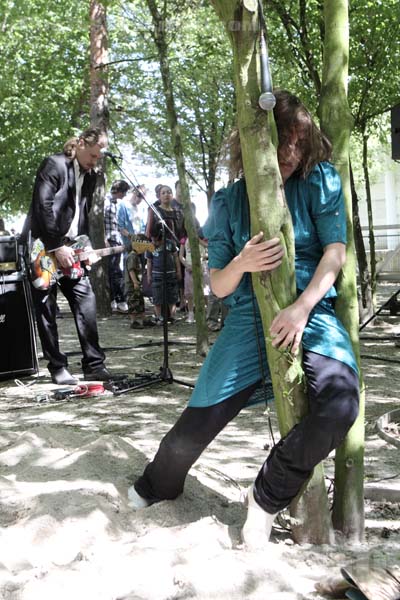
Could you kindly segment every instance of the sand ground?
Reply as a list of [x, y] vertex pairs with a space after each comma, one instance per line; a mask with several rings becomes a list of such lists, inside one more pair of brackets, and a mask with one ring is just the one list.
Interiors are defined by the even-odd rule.
[[[400, 328], [400, 318], [384, 314], [381, 324], [365, 329], [362, 342], [363, 368], [367, 390], [366, 427], [366, 540], [356, 547], [339, 540], [335, 546], [297, 546], [292, 540], [285, 519], [273, 529], [272, 543], [260, 552], [245, 551], [239, 537], [246, 513], [241, 494], [255, 477], [266, 455], [264, 446], [271, 443], [264, 406], [245, 410], [220, 435], [191, 470], [183, 496], [134, 513], [128, 503], [127, 489], [157, 449], [160, 439], [174, 423], [191, 392], [184, 385], [162, 383], [118, 396], [109, 393], [92, 398], [73, 398], [57, 402], [51, 395], [57, 387], [51, 384], [43, 359], [38, 376], [24, 379], [22, 388], [12, 380], [0, 383], [0, 598], [7, 600], [169, 600], [187, 599], [272, 600], [322, 599], [314, 589], [315, 581], [339, 572], [339, 568], [357, 558], [373, 554], [392, 562], [400, 553], [400, 486], [399, 449], [382, 440], [376, 433], [375, 420], [384, 413], [399, 407], [400, 371], [400, 348], [395, 348], [392, 337]], [[162, 329], [130, 330], [127, 316], [115, 315], [98, 321], [102, 345], [107, 349], [107, 366], [115, 372], [132, 375], [158, 371], [163, 362]], [[182, 321], [170, 327], [168, 360], [174, 377], [194, 383], [202, 361], [195, 354], [195, 327]], [[79, 348], [72, 319], [63, 304], [64, 317], [58, 321], [63, 349], [70, 353], [70, 371], [81, 376]], [[332, 474], [333, 459], [326, 459], [326, 474]], [[270, 414], [277, 438], [276, 421], [273, 406]], [[38, 402], [37, 395], [49, 394], [49, 401]]]

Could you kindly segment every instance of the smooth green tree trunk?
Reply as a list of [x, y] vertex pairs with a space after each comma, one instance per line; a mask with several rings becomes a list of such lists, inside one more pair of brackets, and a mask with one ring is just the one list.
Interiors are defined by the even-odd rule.
[[[324, 63], [323, 67], [322, 88], [319, 111], [322, 128], [333, 144], [333, 160], [341, 176], [346, 204], [348, 241], [347, 248], [347, 259], [338, 282], [338, 298], [335, 310], [349, 333], [357, 361], [360, 366], [360, 356], [358, 331], [359, 321], [356, 281], [356, 260], [351, 216], [352, 210], [349, 159], [349, 143], [352, 125], [352, 120], [347, 101], [347, 87], [349, 43], [348, 0], [324, 0], [325, 24]], [[353, 541], [362, 541], [364, 533], [363, 461], [364, 453], [364, 389], [360, 375], [361, 388], [360, 409], [359, 416], [340, 448], [336, 451], [335, 466], [335, 485], [333, 515], [334, 528], [342, 531], [347, 538]]]
[[[273, 113], [265, 113], [257, 106], [260, 92], [259, 55], [259, 24], [256, 1], [212, 0], [213, 5], [225, 25], [232, 43], [234, 66], [235, 88], [237, 100], [237, 117], [250, 207], [251, 229], [252, 236], [262, 230], [266, 239], [278, 236], [286, 250], [284, 262], [277, 271], [268, 275], [256, 273], [253, 277], [254, 287], [263, 322], [264, 333], [281, 435], [285, 435], [307, 412], [307, 399], [299, 382], [300, 362], [291, 360], [288, 354], [283, 354], [272, 347], [269, 337], [269, 327], [277, 312], [292, 303], [296, 296], [294, 261], [294, 238], [290, 215], [285, 199], [276, 154], [277, 136]], [[291, 505], [293, 535], [297, 542], [330, 543], [333, 539], [322, 465], [318, 465], [308, 485]]]

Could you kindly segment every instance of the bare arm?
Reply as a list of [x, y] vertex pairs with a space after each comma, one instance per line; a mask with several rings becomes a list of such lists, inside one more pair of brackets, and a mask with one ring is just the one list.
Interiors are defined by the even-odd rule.
[[151, 285], [152, 281], [152, 271], [153, 263], [152, 259], [148, 258], [147, 259], [147, 280], [149, 285]]
[[210, 278], [212, 291], [218, 297], [223, 298], [235, 291], [239, 284], [245, 272], [252, 272], [271, 271], [280, 266], [284, 252], [282, 247], [278, 238], [274, 238], [270, 240], [262, 242], [263, 232], [261, 232], [249, 240], [242, 250], [227, 266], [222, 269], [210, 268]]
[[185, 257], [184, 253], [185, 249], [185, 245], [183, 244], [180, 245], [179, 255], [179, 259], [182, 264], [186, 267], [187, 266]]
[[300, 344], [304, 329], [307, 323], [310, 312], [325, 295], [334, 283], [346, 259], [346, 246], [342, 243], [333, 243], [325, 246], [324, 253], [310, 282], [306, 288], [293, 304], [279, 312], [273, 321], [271, 325], [270, 331], [273, 338], [272, 346], [283, 348], [290, 347], [293, 354], [297, 352]]
[[135, 270], [133, 270], [133, 269], [129, 271], [129, 276], [132, 283], [135, 289], [136, 288], [140, 286], [140, 285], [136, 275]]
[[180, 281], [182, 280], [182, 275], [181, 264], [179, 258], [178, 253], [174, 253], [174, 258], [176, 269], [177, 280]]

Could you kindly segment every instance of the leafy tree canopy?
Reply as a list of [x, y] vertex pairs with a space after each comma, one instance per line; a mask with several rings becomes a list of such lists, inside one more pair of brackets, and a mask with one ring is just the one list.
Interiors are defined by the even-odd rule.
[[[163, 26], [167, 32], [168, 57], [173, 78], [175, 97], [190, 174], [205, 192], [210, 184], [210, 173], [217, 165], [222, 141], [232, 125], [234, 105], [230, 49], [224, 30], [208, 3], [171, 1], [166, 4]], [[116, 142], [131, 142], [135, 152], [158, 163], [168, 170], [175, 171], [170, 133], [168, 128], [154, 37], [155, 33], [145, 3], [138, 1], [123, 4], [120, 12], [112, 21], [110, 28], [114, 60], [117, 68], [111, 72], [111, 100], [110, 105]]]
[[14, 212], [27, 206], [30, 199], [34, 174], [43, 157], [58, 148], [62, 150], [63, 143], [82, 124], [86, 126], [85, 84], [88, 67], [87, 40], [87, 6], [83, 3], [74, 1], [46, 0], [3, 0], [1, 13], [0, 62], [0, 121], [2, 125], [0, 133], [0, 201], [3, 209]]
[[[88, 3], [75, 0], [3, 0], [0, 12], [0, 185], [0, 203], [2, 211], [25, 211], [30, 198], [34, 174], [43, 157], [61, 148], [67, 138], [88, 125], [89, 115]], [[212, 188], [222, 140], [233, 124], [235, 103], [232, 81], [231, 51], [224, 29], [206, 0], [160, 0], [159, 4], [167, 31], [168, 53], [189, 172], [202, 189]], [[110, 102], [112, 139], [116, 145], [130, 143], [135, 155], [175, 172], [151, 19], [144, 0], [108, 0], [107, 4], [110, 38]], [[381, 133], [387, 139], [389, 122], [379, 116], [400, 101], [400, 44], [398, 29], [400, 5], [397, 0], [352, 0], [350, 7], [350, 31], [351, 41], [349, 91], [349, 102], [355, 121], [355, 132]], [[318, 102], [324, 33], [322, 0], [264, 0], [274, 85], [293, 90], [315, 111]]]

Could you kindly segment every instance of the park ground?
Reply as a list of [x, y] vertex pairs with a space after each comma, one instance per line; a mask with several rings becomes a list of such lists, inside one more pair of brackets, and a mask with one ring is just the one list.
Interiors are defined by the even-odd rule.
[[[335, 546], [299, 546], [293, 543], [285, 514], [274, 529], [271, 543], [262, 551], [250, 552], [241, 546], [240, 533], [246, 513], [242, 495], [266, 457], [265, 446], [272, 443], [263, 405], [245, 410], [223, 431], [191, 470], [183, 495], [175, 501], [166, 501], [135, 513], [128, 504], [127, 491], [185, 405], [191, 390], [182, 385], [162, 383], [116, 396], [110, 392], [95, 397], [55, 400], [52, 395], [57, 387], [51, 384], [43, 359], [38, 376], [23, 379], [23, 387], [12, 380], [0, 384], [0, 594], [1, 600], [176, 600], [180, 599], [273, 600], [321, 599], [314, 583], [340, 573], [340, 568], [362, 557], [376, 557], [391, 564], [400, 558], [400, 472], [399, 449], [378, 436], [375, 422], [381, 415], [399, 407], [400, 375], [400, 349], [394, 345], [393, 335], [400, 332], [400, 317], [383, 313], [378, 325], [366, 327], [362, 336], [362, 365], [367, 390], [365, 481], [366, 534], [364, 543], [353, 546], [338, 538]], [[107, 352], [107, 366], [115, 372], [129, 375], [157, 373], [164, 360], [161, 328], [131, 330], [127, 316], [115, 315], [99, 320], [100, 339]], [[194, 383], [202, 361], [195, 355], [195, 328], [182, 320], [170, 327], [168, 357], [173, 377]], [[71, 372], [80, 375], [80, 355], [74, 325], [66, 307], [62, 304], [63, 318], [58, 321], [63, 349], [68, 352]], [[380, 289], [380, 302], [398, 289], [394, 283]], [[326, 476], [333, 475], [333, 458], [326, 459]], [[269, 410], [276, 438], [278, 434], [273, 405]]]

